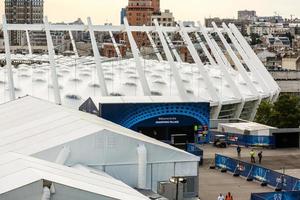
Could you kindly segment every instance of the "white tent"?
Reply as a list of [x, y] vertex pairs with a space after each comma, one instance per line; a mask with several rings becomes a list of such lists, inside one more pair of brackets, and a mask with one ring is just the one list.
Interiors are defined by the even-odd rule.
[[65, 148], [70, 152], [66, 154], [63, 163], [68, 166], [72, 166], [79, 164], [104, 172], [132, 187], [138, 187], [139, 175], [139, 162], [138, 147], [142, 145], [146, 148], [145, 182], [145, 188], [157, 191], [157, 182], [165, 181], [174, 176], [195, 177], [198, 175], [198, 164], [199, 158], [176, 148], [143, 135], [132, 131], [92, 115], [53, 104], [43, 100], [28, 96], [2, 105], [0, 105], [0, 140], [0, 155], [12, 152], [35, 157], [52, 162], [57, 162], [59, 156], [63, 153]]
[[25, 200], [41, 200], [43, 195], [43, 188], [47, 183], [52, 185], [51, 196], [53, 200], [60, 200], [65, 199], [80, 200], [85, 199], [94, 200], [99, 199], [107, 200], [111, 199], [144, 200], [149, 199], [120, 181], [104, 175], [90, 173], [74, 169], [38, 159], [35, 158], [14, 153], [7, 153], [7, 154], [0, 156], [0, 200], [16, 200], [20, 199]]

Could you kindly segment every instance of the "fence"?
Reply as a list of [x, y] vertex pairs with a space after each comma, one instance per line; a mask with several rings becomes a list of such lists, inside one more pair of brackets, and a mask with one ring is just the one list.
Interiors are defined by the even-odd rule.
[[294, 177], [289, 176], [282, 173], [277, 172], [273, 170], [259, 166], [228, 157], [217, 154], [215, 156], [215, 166], [218, 168], [225, 169], [230, 172], [234, 174], [237, 174], [241, 176], [246, 178], [248, 180], [252, 180], [250, 179], [256, 180], [262, 183], [268, 184], [268, 185], [278, 189], [281, 189], [285, 191], [300, 191], [300, 180]]
[[285, 192], [279, 192], [265, 193], [261, 193], [251, 194], [251, 200], [299, 200], [300, 198], [300, 191], [287, 191]]
[[199, 164], [202, 165], [203, 163], [203, 150], [199, 148], [194, 144], [190, 143], [188, 143], [186, 147], [186, 151], [192, 154], [200, 157], [200, 161]]
[[275, 145], [275, 140], [273, 136], [265, 136], [249, 135], [237, 134], [231, 133], [227, 133], [215, 131], [211, 131], [210, 134], [210, 141], [213, 142], [216, 135], [225, 135], [226, 139], [226, 142], [229, 144], [239, 145], [246, 146], [259, 146], [274, 147]]

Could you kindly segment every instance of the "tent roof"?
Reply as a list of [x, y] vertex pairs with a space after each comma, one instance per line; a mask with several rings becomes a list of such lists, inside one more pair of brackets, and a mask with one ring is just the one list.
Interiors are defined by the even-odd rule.
[[179, 155], [177, 161], [187, 161], [191, 162], [195, 161], [199, 161], [199, 158], [186, 152], [154, 139], [130, 130], [93, 115], [78, 111], [41, 100], [33, 97], [28, 96], [5, 104], [0, 105], [0, 111], [2, 114], [0, 117], [0, 154], [11, 152], [19, 153], [27, 155], [32, 155], [51, 148], [97, 133], [100, 133], [107, 130], [119, 135], [131, 138], [139, 141], [143, 143], [154, 145], [163, 149], [171, 150]]
[[42, 180], [46, 180], [69, 187], [107, 197], [114, 199], [133, 200], [142, 200], [147, 198], [122, 182], [104, 174], [99, 173], [95, 174], [70, 168], [65, 166], [60, 165], [23, 155], [14, 153], [7, 153], [0, 156], [0, 195], [32, 183]]
[[263, 130], [276, 129], [276, 128], [269, 126], [253, 122], [241, 122], [239, 123], [221, 123], [220, 126], [235, 128], [241, 130], [256, 131]]

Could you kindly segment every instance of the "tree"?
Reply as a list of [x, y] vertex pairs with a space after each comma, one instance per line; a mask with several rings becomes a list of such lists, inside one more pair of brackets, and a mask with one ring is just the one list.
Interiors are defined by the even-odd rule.
[[295, 96], [287, 95], [282, 95], [274, 104], [269, 102], [263, 102], [260, 106], [258, 110], [257, 115], [255, 120], [256, 122], [280, 128], [298, 128], [300, 124], [300, 98]]
[[251, 45], [255, 45], [263, 43], [262, 42], [260, 38], [260, 35], [256, 33], [251, 33], [250, 35], [251, 41]]
[[268, 101], [262, 101], [262, 102], [259, 107], [257, 111], [256, 117], [255, 121], [259, 123], [269, 125], [270, 123], [270, 118], [272, 111], [272, 109], [273, 105]]

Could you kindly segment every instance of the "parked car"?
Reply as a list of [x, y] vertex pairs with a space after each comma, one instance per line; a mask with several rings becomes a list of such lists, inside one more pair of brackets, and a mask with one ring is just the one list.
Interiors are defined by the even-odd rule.
[[219, 148], [226, 148], [227, 146], [226, 136], [224, 135], [215, 135], [214, 140], [214, 146], [218, 147]]

